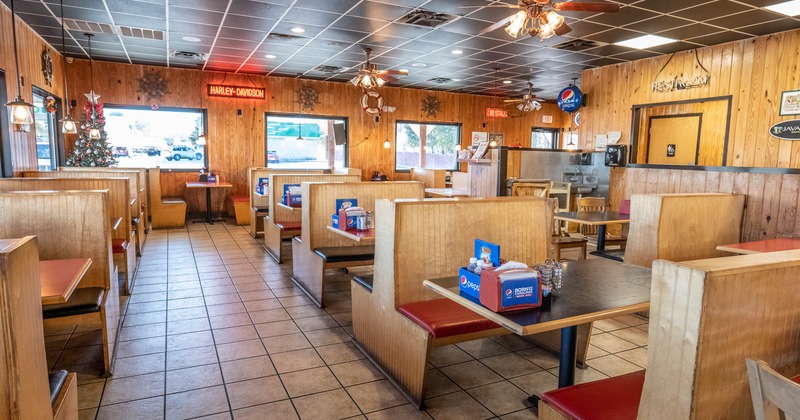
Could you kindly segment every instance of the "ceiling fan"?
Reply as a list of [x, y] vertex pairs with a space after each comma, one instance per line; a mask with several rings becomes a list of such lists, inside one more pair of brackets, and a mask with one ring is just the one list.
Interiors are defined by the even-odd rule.
[[522, 112], [528, 112], [541, 109], [541, 102], [544, 102], [544, 100], [536, 97], [533, 93], [533, 84], [530, 82], [527, 83], [528, 91], [519, 99], [507, 99], [503, 101], [504, 105], [515, 104], [517, 109]]
[[387, 82], [393, 82], [398, 79], [388, 75], [408, 75], [408, 72], [404, 70], [378, 70], [376, 65], [370, 63], [371, 48], [365, 48], [364, 51], [366, 55], [366, 61], [361, 65], [357, 75], [349, 81], [354, 85], [368, 90], [381, 86]]
[[569, 1], [555, 2], [551, 0], [519, 0], [517, 5], [498, 3], [478, 7], [493, 7], [516, 8], [520, 9], [518, 12], [482, 30], [479, 35], [491, 32], [505, 25], [505, 31], [510, 35], [515, 38], [524, 33], [528, 33], [532, 37], [538, 35], [542, 41], [555, 35], [564, 35], [572, 30], [564, 21], [564, 17], [556, 11], [572, 12], [617, 13], [620, 9], [619, 4], [604, 1], [590, 2], [577, 2]]

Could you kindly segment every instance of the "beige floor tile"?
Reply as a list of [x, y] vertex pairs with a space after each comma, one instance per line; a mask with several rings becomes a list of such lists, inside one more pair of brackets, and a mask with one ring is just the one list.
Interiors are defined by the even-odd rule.
[[220, 344], [230, 343], [248, 340], [258, 339], [259, 337], [258, 333], [253, 325], [244, 325], [240, 326], [213, 330], [214, 341], [219, 345]]
[[166, 351], [165, 337], [156, 337], [151, 338], [128, 341], [118, 343], [116, 350], [116, 354], [118, 358], [123, 358], [143, 355], [155, 353], [162, 353]]
[[517, 351], [530, 348], [536, 345], [525, 339], [525, 337], [514, 334], [507, 334], [502, 336], [492, 337], [491, 339], [506, 348], [512, 351]]
[[442, 372], [462, 388], [466, 389], [484, 385], [504, 380], [501, 376], [494, 372], [484, 365], [477, 361], [472, 361], [440, 368]]
[[331, 316], [326, 314], [322, 316], [310, 317], [302, 318], [294, 320], [295, 323], [301, 331], [305, 332], [312, 331], [327, 329], [339, 327], [339, 324]]
[[[575, 369], [575, 384], [590, 382], [603, 379], [608, 378], [608, 376], [598, 371], [590, 366], [584, 369], [578, 368]], [[558, 375], [558, 368], [548, 370], [549, 372], [557, 377]]]
[[213, 346], [201, 347], [167, 352], [167, 369], [170, 370], [179, 369], [187, 367], [198, 366], [218, 362], [216, 350]]
[[331, 365], [363, 359], [366, 357], [362, 353], [351, 341], [346, 343], [334, 344], [326, 346], [317, 347], [315, 348], [326, 364]]
[[217, 305], [235, 303], [241, 302], [241, 298], [240, 298], [238, 293], [231, 293], [227, 294], [222, 294], [207, 296], [205, 298], [206, 305], [210, 306]]
[[536, 347], [524, 350], [517, 352], [517, 354], [545, 369], [553, 368], [559, 365], [559, 361], [558, 356], [547, 350]]
[[615, 354], [619, 357], [637, 365], [643, 368], [647, 367], [647, 348], [637, 348], [628, 351], [622, 352]]
[[293, 402], [301, 418], [305, 420], [315, 420], [342, 419], [355, 416], [361, 414], [357, 406], [343, 389], [338, 389], [321, 393], [295, 398]]
[[473, 360], [473, 357], [460, 348], [454, 345], [448, 345], [434, 349], [429, 361], [433, 365], [439, 367], [461, 363]]
[[491, 339], [487, 338], [486, 339], [474, 340], [456, 344], [456, 345], [467, 353], [476, 358], [481, 358], [493, 356], [510, 352], [509, 350]]
[[114, 367], [114, 371], [113, 378], [120, 378], [164, 371], [166, 364], [166, 353], [156, 353], [128, 358], [117, 358]]
[[255, 327], [260, 337], [263, 338], [299, 333], [299, 329], [293, 321], [287, 320], [288, 321], [267, 322], [269, 323], [257, 324]]
[[605, 332], [613, 331], [630, 327], [630, 325], [624, 323], [613, 319], [604, 319], [602, 320], [596, 321], [593, 323], [593, 327], [601, 330]]
[[111, 420], [134, 419], [164, 419], [164, 395], [155, 397], [128, 402], [100, 407], [97, 413], [96, 420]]
[[189, 333], [167, 336], [167, 346], [166, 344], [167, 351], [174, 351], [206, 346], [210, 346], [214, 344], [214, 340], [210, 330], [194, 332]]
[[336, 313], [331, 315], [340, 326], [352, 326], [353, 321], [352, 320], [352, 313], [346, 312], [342, 312], [340, 313]]
[[268, 354], [262, 341], [258, 339], [248, 340], [216, 345], [219, 358], [221, 362], [238, 359], [247, 358]]
[[279, 321], [285, 321], [291, 319], [287, 311], [281, 308], [273, 309], [261, 311], [254, 311], [249, 313], [252, 323], [257, 324], [274, 322]]
[[102, 399], [101, 405], [108, 405], [140, 399], [163, 395], [165, 383], [165, 374], [161, 372], [119, 379], [108, 379]]
[[187, 298], [194, 297], [200, 297], [204, 295], [202, 289], [198, 283], [197, 287], [188, 288], [184, 289], [176, 290], [169, 290], [167, 296], [168, 300]]
[[123, 323], [123, 327], [130, 327], [140, 325], [145, 325], [150, 324], [161, 323], [166, 321], [166, 311], [158, 311], [156, 312], [151, 312], [135, 314], [126, 315]]
[[297, 319], [306, 317], [319, 316], [327, 314], [325, 310], [320, 308], [315, 305], [307, 305], [303, 306], [297, 306], [286, 308], [286, 310], [292, 318]]
[[260, 290], [270, 290], [266, 283], [262, 282], [255, 282], [253, 283], [244, 283], [236, 285], [235, 287], [239, 293], [255, 291]]
[[312, 346], [301, 332], [300, 333], [292, 334], [265, 338], [262, 340], [269, 354], [273, 354], [313, 347]]
[[241, 326], [248, 325], [252, 325], [253, 323], [250, 316], [245, 312], [241, 313], [220, 316], [210, 317], [209, 319], [211, 328], [216, 329], [220, 329]]
[[[240, 291], [239, 295], [242, 301], [252, 301], [259, 300], [272, 299], [276, 296], [269, 290], [252, 290], [250, 291]], [[259, 282], [257, 283], [244, 283], [247, 284], [264, 284]]]
[[63, 348], [70, 349], [70, 348], [87, 347], [91, 346], [102, 345], [103, 340], [100, 331], [96, 332], [91, 332], [75, 333], [71, 335]]
[[633, 372], [642, 370], [642, 367], [614, 355], [610, 355], [594, 359], [588, 364], [593, 368], [600, 372], [609, 376], [617, 376]]
[[119, 330], [119, 341], [127, 341], [162, 336], [166, 335], [166, 323], [153, 324], [130, 327], [124, 327]]
[[265, 355], [251, 358], [228, 361], [221, 363], [222, 372], [225, 383], [229, 383], [236, 382], [263, 377], [275, 375], [276, 371], [269, 356]]
[[210, 329], [208, 318], [204, 317], [199, 318], [176, 321], [169, 321], [167, 325], [167, 335], [173, 335], [182, 334], [194, 332], [205, 331]]
[[538, 372], [511, 379], [510, 382], [522, 389], [525, 393], [529, 394], [540, 395], [545, 392], [554, 389], [558, 388], [558, 379], [556, 375], [554, 375], [547, 371]]
[[97, 346], [83, 347], [63, 350], [55, 365], [57, 367], [63, 367], [75, 365], [88, 364], [92, 363], [98, 360], [103, 360], [103, 347], [99, 345]]
[[587, 360], [593, 359], [599, 357], [605, 356], [609, 354], [608, 352], [590, 344], [587, 354]]
[[501, 416], [500, 417], [501, 420], [534, 420], [538, 419], [537, 413], [532, 408], [528, 408]]
[[614, 331], [609, 333], [610, 334], [623, 339], [627, 341], [631, 342], [639, 346], [648, 345], [648, 334], [647, 332], [635, 327], [629, 327], [631, 328], [622, 329]]
[[461, 389], [453, 381], [437, 369], [432, 368], [427, 371], [427, 375], [425, 381], [423, 394], [425, 398], [430, 398], [458, 391]]
[[192, 308], [173, 309], [168, 311], [167, 316], [168, 322], [171, 322], [185, 320], [199, 318], [204, 318], [210, 315], [206, 307], [190, 307]]
[[632, 315], [624, 315], [617, 317], [613, 318], [614, 320], [633, 326], [648, 324], [649, 320], [640, 316], [630, 314]]
[[542, 370], [539, 366], [522, 357], [515, 353], [508, 353], [481, 359], [480, 361], [491, 369], [505, 378], [510, 378], [520, 376]]
[[180, 420], [229, 411], [229, 406], [224, 386], [216, 386], [214, 387], [198, 389], [181, 393], [172, 394], [166, 395], [166, 419]]
[[638, 347], [637, 345], [626, 340], [620, 338], [610, 333], [605, 333], [592, 336], [591, 341], [591, 345], [595, 346], [602, 350], [606, 351], [610, 353], [615, 353], [632, 349]]
[[432, 418], [427, 412], [419, 410], [416, 407], [409, 404], [404, 405], [387, 409], [366, 414], [369, 420], [395, 420], [399, 419], [408, 420], [431, 420]]
[[236, 302], [234, 303], [227, 304], [208, 306], [206, 309], [209, 317], [214, 316], [219, 316], [245, 312], [247, 311], [243, 303], [241, 302]]
[[181, 392], [223, 384], [220, 368], [217, 364], [206, 365], [168, 371], [166, 374], [166, 393], [168, 394]]
[[363, 413], [367, 413], [381, 410], [406, 404], [408, 400], [404, 396], [389, 380], [385, 379], [348, 387], [347, 391]]
[[236, 420], [253, 420], [276, 419], [286, 420], [299, 419], [292, 403], [288, 400], [285, 400], [241, 409], [233, 411], [233, 418]]
[[433, 398], [426, 400], [427, 412], [434, 418], [438, 420], [474, 420], [492, 418], [493, 414], [465, 392], [460, 391], [458, 392], [449, 394]]
[[282, 308], [281, 302], [277, 299], [266, 299], [264, 300], [247, 301], [242, 304], [246, 307], [248, 312], [263, 311], [263, 310], [276, 309]]
[[329, 366], [340, 382], [345, 386], [350, 386], [367, 382], [375, 381], [384, 378], [383, 374], [370, 362], [366, 359], [362, 359], [330, 366]]
[[[97, 416], [97, 411], [98, 411], [97, 407], [93, 407], [95, 408], [84, 409], [78, 411], [78, 420], [95, 420]], [[156, 418], [158, 417], [153, 417]]]
[[521, 410], [522, 409], [534, 406], [526, 400], [529, 395], [508, 381], [504, 381], [466, 390], [470, 395], [496, 415], [502, 415]]
[[272, 402], [287, 399], [288, 397], [280, 380], [277, 376], [270, 376], [261, 378], [226, 384], [230, 405], [233, 410]]
[[330, 370], [326, 367], [316, 368], [281, 374], [280, 378], [289, 396], [293, 398], [305, 395], [327, 391], [341, 387], [339, 382]]
[[278, 373], [284, 373], [324, 366], [324, 362], [313, 349], [305, 349], [301, 350], [298, 350], [274, 354], [270, 354], [272, 360]]
[[105, 384], [104, 382], [97, 382], [78, 386], [78, 410], [97, 407], [101, 404], [100, 403]]
[[340, 327], [305, 332], [305, 335], [310, 342], [315, 346], [322, 346], [332, 344], [348, 342], [352, 340], [352, 338], [347, 332], [347, 331]]
[[281, 304], [285, 307], [299, 306], [313, 304], [310, 298], [304, 295], [298, 295], [296, 296], [290, 296], [278, 298]]

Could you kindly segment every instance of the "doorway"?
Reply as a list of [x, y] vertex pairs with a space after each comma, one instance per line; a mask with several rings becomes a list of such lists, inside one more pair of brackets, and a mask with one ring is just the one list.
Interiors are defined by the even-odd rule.
[[650, 117], [648, 128], [648, 150], [646, 164], [697, 165], [698, 161], [700, 137], [703, 113], [657, 116]]

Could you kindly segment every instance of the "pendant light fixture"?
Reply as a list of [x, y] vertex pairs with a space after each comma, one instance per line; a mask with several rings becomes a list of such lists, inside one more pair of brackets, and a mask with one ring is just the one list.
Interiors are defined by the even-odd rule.
[[300, 120], [301, 103], [299, 99], [299, 97], [297, 102], [298, 104], [297, 124], [298, 128], [298, 136], [295, 141], [302, 141], [304, 140], [302, 136], [302, 128]]
[[89, 134], [89, 139], [97, 140], [101, 138], [100, 130], [97, 126], [95, 105], [99, 95], [94, 94], [93, 85], [93, 59], [92, 54], [91, 39], [94, 35], [90, 33], [83, 34], [87, 37], [90, 63], [90, 93], [86, 95], [90, 102], [91, 112], [91, 120]]
[[389, 132], [388, 115], [384, 118], [386, 118], [386, 124], [385, 122], [386, 132], [386, 139], [384, 142], [383, 147], [386, 149], [390, 149], [391, 147], [391, 143], [389, 139]]
[[23, 100], [21, 93], [21, 77], [19, 71], [19, 64], [17, 46], [16, 19], [14, 5], [14, 1], [11, 0], [12, 28], [16, 74], [18, 91], [18, 95], [16, 99], [6, 104], [10, 112], [10, 122], [14, 127], [16, 131], [20, 131], [27, 132], [29, 129], [29, 125], [33, 124], [33, 105]]
[[66, 70], [67, 66], [64, 23], [63, 21], [64, 17], [63, 0], [60, 1], [61, 17], [61, 26], [62, 48], [63, 69], [64, 77], [64, 86], [65, 96], [63, 113], [64, 111], [64, 116], [61, 120], [62, 128], [62, 133], [69, 134], [77, 134], [77, 122], [70, 115], [70, 106], [67, 81], [67, 74]]

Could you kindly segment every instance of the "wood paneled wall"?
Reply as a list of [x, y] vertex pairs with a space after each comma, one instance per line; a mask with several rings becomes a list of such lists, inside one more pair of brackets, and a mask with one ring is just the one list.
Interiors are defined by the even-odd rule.
[[727, 166], [800, 168], [800, 142], [780, 140], [769, 135], [768, 130], [773, 123], [797, 117], [778, 116], [781, 91], [796, 89], [800, 86], [800, 57], [796, 53], [800, 48], [800, 29], [728, 43], [697, 50], [699, 60], [710, 73], [711, 79], [707, 86], [670, 92], [652, 92], [653, 80], [666, 80], [678, 77], [689, 78], [705, 74], [696, 63], [693, 51], [677, 52], [659, 75], [669, 56], [661, 56], [582, 71], [581, 89], [588, 95], [588, 106], [582, 112], [582, 124], [580, 128], [581, 146], [594, 148], [594, 135], [616, 130], [622, 132], [620, 143], [629, 143], [631, 136], [631, 110], [633, 105], [678, 101], [732, 95], [732, 109]]
[[[55, 50], [18, 17], [16, 23], [20, 73], [24, 80], [21, 93], [24, 100], [32, 103], [32, 84], [63, 99], [64, 93], [63, 73], [64, 69], [61, 54]], [[5, 4], [0, 4], [0, 67], [5, 73], [7, 99], [10, 101], [17, 97], [17, 75], [15, 67], [11, 11]], [[10, 135], [12, 166], [15, 173], [21, 171], [38, 169], [34, 130], [32, 126], [30, 132], [26, 133], [11, 131], [2, 135]], [[41, 55], [45, 49], [49, 50], [53, 63], [53, 75], [52, 86], [47, 85], [42, 72]], [[4, 106], [2, 112], [7, 112]]]

